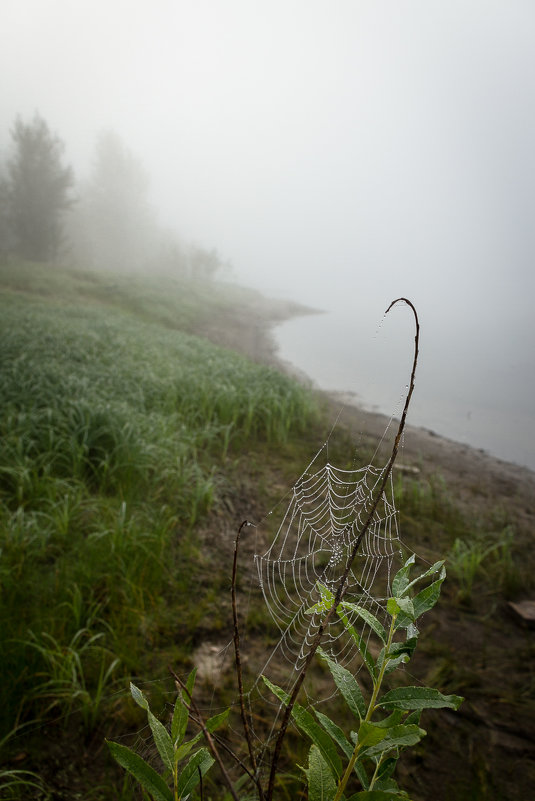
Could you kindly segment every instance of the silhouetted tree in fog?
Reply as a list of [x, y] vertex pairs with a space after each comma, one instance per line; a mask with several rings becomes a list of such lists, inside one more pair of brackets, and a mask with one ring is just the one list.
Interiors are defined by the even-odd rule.
[[116, 134], [110, 131], [101, 135], [98, 140], [90, 179], [81, 189], [81, 198], [71, 222], [71, 235], [77, 260], [88, 265], [101, 269], [106, 268], [130, 270], [146, 266], [154, 249], [154, 241], [156, 234], [156, 224], [148, 199], [149, 180], [145, 170]]
[[8, 183], [7, 187], [10, 225], [15, 251], [24, 258], [37, 261], [51, 260], [57, 255], [62, 239], [62, 215], [73, 203], [70, 190], [75, 180], [71, 167], [63, 165], [64, 144], [57, 135], [51, 133], [45, 120], [36, 114], [30, 123], [25, 123], [19, 116], [11, 130], [14, 153], [8, 164]]
[[9, 184], [1, 165], [0, 166], [0, 262], [4, 261], [13, 250], [13, 235], [11, 225], [10, 197]]

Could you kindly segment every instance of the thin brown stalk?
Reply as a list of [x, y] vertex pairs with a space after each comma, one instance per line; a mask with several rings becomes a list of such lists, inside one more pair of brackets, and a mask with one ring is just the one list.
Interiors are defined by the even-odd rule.
[[209, 749], [219, 766], [224, 781], [227, 786], [234, 801], [239, 801], [239, 798], [235, 790], [213, 739], [205, 724], [199, 709], [184, 683], [176, 673], [169, 667], [170, 672], [178, 686], [184, 691], [189, 699], [189, 704], [184, 702], [189, 714], [193, 713], [196, 718], [196, 722], [200, 727], [206, 740]]
[[[237, 609], [236, 587], [237, 577], [237, 566], [240, 536], [243, 528], [249, 525], [249, 521], [245, 520], [241, 524], [238, 530], [235, 541], [231, 587], [232, 607], [234, 630], [234, 645], [236, 672], [238, 687], [241, 717], [246, 741], [253, 771], [257, 776], [257, 766], [244, 699], [242, 668], [241, 659], [239, 629]], [[263, 801], [263, 790], [259, 780], [255, 778], [255, 782], [259, 793], [259, 801]]]
[[283, 742], [294, 705], [309, 668], [311, 661], [321, 642], [325, 628], [333, 615], [345, 592], [347, 579], [361, 542], [371, 524], [379, 503], [382, 498], [398, 452], [405, 424], [407, 414], [414, 387], [419, 348], [419, 322], [417, 313], [413, 304], [407, 298], [398, 298], [391, 303], [385, 313], [386, 315], [397, 302], [405, 302], [413, 311], [416, 326], [414, 352], [409, 388], [401, 418], [389, 461], [385, 469], [379, 489], [367, 517], [351, 552], [345, 569], [340, 579], [333, 603], [319, 627], [306, 658], [304, 665], [295, 684], [281, 722], [273, 754], [266, 797], [266, 801], [271, 801], [273, 794], [278, 763]]

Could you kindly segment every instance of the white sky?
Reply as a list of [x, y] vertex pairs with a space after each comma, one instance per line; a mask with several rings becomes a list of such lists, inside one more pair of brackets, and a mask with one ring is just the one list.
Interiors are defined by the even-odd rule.
[[[470, 359], [504, 362], [527, 374], [533, 388], [535, 209], [535, 5], [534, 0], [264, 0], [1, 0], [0, 11], [0, 141], [5, 147], [15, 114], [30, 118], [37, 109], [67, 144], [67, 155], [79, 175], [87, 170], [96, 135], [103, 128], [115, 129], [152, 175], [152, 197], [163, 221], [176, 227], [184, 237], [217, 249], [246, 281], [317, 306], [354, 306], [357, 314], [372, 304], [374, 321], [394, 296], [407, 295], [418, 305], [431, 342], [450, 337], [455, 344], [454, 362], [463, 336], [469, 339]], [[532, 393], [521, 402], [533, 408]]]

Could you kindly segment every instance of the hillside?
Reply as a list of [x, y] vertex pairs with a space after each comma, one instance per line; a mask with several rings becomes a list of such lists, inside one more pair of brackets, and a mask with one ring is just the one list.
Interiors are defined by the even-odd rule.
[[[182, 673], [228, 644], [232, 637], [229, 585], [235, 530], [244, 519], [259, 520], [280, 501], [329, 435], [340, 406], [336, 399], [318, 395], [277, 370], [268, 328], [275, 320], [307, 311], [291, 304], [271, 302], [245, 289], [154, 277], [108, 275], [26, 264], [0, 267], [0, 529], [1, 733], [0, 779], [23, 769], [25, 785], [9, 787], [12, 798], [136, 798], [135, 791], [105, 751], [104, 737], [119, 737], [145, 748], [144, 721], [128, 697], [128, 680], [135, 676], [161, 709], [174, 690], [167, 665]], [[448, 576], [439, 606], [428, 616], [410, 671], [416, 679], [467, 697], [458, 713], [437, 712], [426, 717], [428, 736], [400, 766], [403, 783], [415, 801], [427, 799], [519, 799], [528, 797], [535, 778], [534, 634], [513, 617], [507, 601], [528, 599], [533, 590], [534, 475], [426, 432], [408, 428], [394, 481], [403, 546], [429, 561], [447, 557]], [[330, 458], [345, 466], [357, 458], [367, 464], [385, 430], [385, 419], [346, 407], [329, 440]], [[243, 574], [249, 597], [244, 622], [251, 654], [262, 649], [270, 632], [260, 594], [252, 582], [251, 545], [245, 544]], [[215, 706], [235, 701], [231, 670], [204, 670], [219, 687], [202, 691], [205, 704]], [[217, 787], [207, 786], [208, 798], [218, 798]]]

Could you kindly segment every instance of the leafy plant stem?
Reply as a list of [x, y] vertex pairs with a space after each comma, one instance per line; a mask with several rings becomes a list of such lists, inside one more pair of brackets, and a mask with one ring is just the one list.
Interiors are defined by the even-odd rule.
[[[377, 678], [373, 683], [373, 690], [368, 707], [364, 722], [370, 722], [376, 707], [375, 707], [378, 695], [380, 691], [386, 668], [389, 660], [388, 657], [392, 643], [394, 633], [397, 614], [393, 614], [391, 621], [387, 642], [385, 646], [385, 655]], [[340, 801], [348, 781], [352, 773], [362, 747], [362, 743], [358, 741], [346, 768], [345, 772], [340, 781], [335, 795], [333, 801]]]
[[414, 353], [409, 388], [389, 461], [384, 471], [377, 494], [351, 552], [344, 572], [340, 579], [334, 601], [318, 629], [300, 674], [295, 684], [284, 713], [277, 737], [273, 754], [266, 797], [266, 801], [271, 801], [273, 796], [276, 773], [282, 745], [291, 716], [293, 708], [311, 662], [321, 642], [325, 628], [343, 597], [346, 587], [347, 579], [361, 542], [371, 523], [392, 471], [404, 430], [408, 410], [414, 389], [419, 350], [419, 319], [415, 308], [411, 301], [406, 298], [402, 297], [391, 302], [385, 313], [385, 316], [397, 302], [403, 302], [411, 308], [415, 321]]
[[384, 759], [384, 753], [378, 758], [374, 772], [370, 781], [369, 788], [370, 792], [373, 788], [377, 779], [379, 771]]

